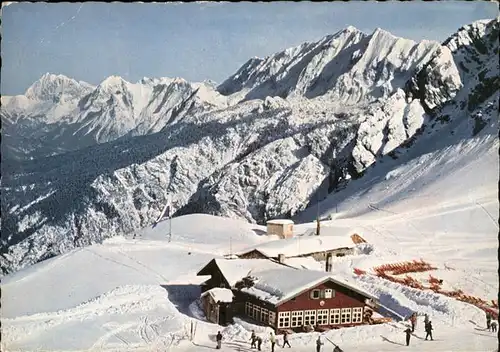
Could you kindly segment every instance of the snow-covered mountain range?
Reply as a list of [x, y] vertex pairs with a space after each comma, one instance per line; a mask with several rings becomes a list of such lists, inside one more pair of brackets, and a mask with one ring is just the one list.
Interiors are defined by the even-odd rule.
[[191, 83], [179, 78], [173, 79], [167, 78], [153, 79], [145, 78], [134, 84], [128, 82], [117, 76], [108, 77], [96, 87], [84, 82], [78, 82], [65, 76], [47, 73], [31, 86], [24, 95], [9, 97], [2, 97], [2, 121], [7, 139], [3, 147], [4, 156], [12, 158], [34, 158], [57, 154], [115, 140], [124, 136], [133, 136], [157, 132], [170, 123], [180, 119], [185, 115], [212, 108], [225, 106], [225, 98], [218, 94], [210, 83]]
[[109, 77], [96, 87], [61, 76], [46, 74], [22, 96], [2, 97], [3, 153], [10, 156], [2, 165], [2, 272], [10, 272], [79, 246], [97, 242], [113, 235], [127, 233], [152, 224], [170, 197], [177, 215], [199, 212], [209, 213], [261, 223], [268, 218], [297, 215], [332, 192], [363, 176], [376, 164], [402, 162], [431, 136], [447, 136], [446, 143], [453, 144], [478, 135], [490, 134], [497, 118], [499, 71], [498, 64], [498, 20], [476, 22], [463, 27], [442, 44], [430, 41], [416, 42], [394, 36], [380, 28], [368, 35], [351, 27], [313, 43], [306, 43], [262, 59], [252, 58], [217, 88], [211, 83], [190, 83], [180, 79], [148, 79], [132, 84], [118, 77]]

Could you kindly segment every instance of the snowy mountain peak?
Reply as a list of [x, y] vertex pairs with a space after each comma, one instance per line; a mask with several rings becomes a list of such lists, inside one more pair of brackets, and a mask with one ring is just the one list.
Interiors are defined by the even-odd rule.
[[25, 96], [30, 99], [48, 101], [61, 98], [63, 96], [67, 99], [77, 98], [84, 94], [86, 94], [91, 91], [94, 87], [86, 82], [81, 81], [79, 82], [73, 79], [60, 74], [45, 73], [41, 78], [31, 85], [26, 91]]
[[268, 96], [279, 96], [283, 98], [305, 97], [309, 99], [327, 95], [344, 104], [356, 104], [390, 96], [400, 86], [410, 78], [415, 69], [427, 61], [439, 46], [438, 42], [426, 41], [418, 43], [411, 40], [397, 37], [379, 27], [370, 35], [365, 34], [352, 25], [331, 35], [326, 36], [315, 42], [308, 42], [282, 51], [262, 59], [250, 59], [241, 68], [218, 87], [220, 93], [240, 101], [255, 99], [264, 99]]
[[[482, 20], [476, 21], [470, 24], [463, 26], [455, 33], [445, 40], [444, 44], [442, 45], [446, 46], [453, 52], [464, 46], [472, 44], [480, 38], [485, 36], [489, 32], [496, 30], [498, 31], [498, 20], [494, 19], [492, 20]], [[494, 39], [498, 39], [498, 33], [492, 35]]]
[[125, 81], [122, 77], [114, 75], [108, 77], [101, 82], [98, 87], [101, 88], [111, 88], [122, 87], [123, 85], [127, 85], [131, 83]]
[[360, 30], [353, 26], [350, 25], [348, 26], [344, 29], [344, 31], [351, 32], [361, 32]]

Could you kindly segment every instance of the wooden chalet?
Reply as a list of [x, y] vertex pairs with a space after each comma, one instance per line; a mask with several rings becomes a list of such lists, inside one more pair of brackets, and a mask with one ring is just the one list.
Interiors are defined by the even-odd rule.
[[308, 331], [312, 329], [318, 331], [359, 325], [363, 323], [363, 318], [366, 306], [375, 304], [378, 299], [369, 293], [337, 278], [333, 277], [330, 273], [310, 270], [300, 270], [288, 267], [263, 259], [246, 260], [242, 259], [228, 260], [214, 259], [199, 271], [198, 275], [210, 275], [210, 279], [205, 282], [203, 289], [207, 291], [215, 287], [230, 288], [234, 296], [226, 315], [247, 317], [257, 322], [274, 328], [278, 333], [284, 331], [294, 332]]
[[339, 237], [329, 236], [306, 236], [302, 237], [296, 237], [273, 241], [268, 242], [252, 247], [245, 249], [236, 255], [242, 259], [272, 259], [279, 260], [280, 254], [285, 258], [312, 257], [320, 262], [326, 260], [328, 256], [337, 257], [354, 254], [355, 244], [351, 238], [346, 236]]

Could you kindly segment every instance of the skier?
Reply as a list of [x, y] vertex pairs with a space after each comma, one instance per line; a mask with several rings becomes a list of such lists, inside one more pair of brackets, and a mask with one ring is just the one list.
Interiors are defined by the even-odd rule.
[[417, 319], [416, 313], [414, 313], [410, 316], [411, 328], [411, 329], [412, 334], [415, 330]]
[[257, 347], [258, 351], [261, 351], [262, 339], [260, 336], [257, 336], [256, 340], [257, 342]]
[[319, 352], [321, 351], [321, 347], [323, 344], [322, 340], [321, 342], [321, 338], [319, 335], [318, 338], [316, 341], [316, 351]]
[[490, 313], [488, 311], [486, 314], [486, 322], [488, 331], [490, 330], [491, 318], [492, 318]]
[[216, 336], [217, 345], [216, 349], [221, 349], [221, 347], [222, 335], [220, 331], [218, 331], [218, 334]]
[[284, 342], [283, 343], [283, 348], [286, 346], [284, 345], [288, 345], [289, 348], [291, 348], [291, 344], [290, 346], [288, 339], [288, 335], [286, 331], [285, 331], [283, 335]]
[[497, 332], [497, 325], [498, 325], [496, 320], [493, 320], [491, 323], [491, 331], [493, 332]]
[[409, 327], [404, 331], [406, 334], [406, 346], [409, 346], [411, 334], [412, 332], [412, 331]]
[[272, 331], [270, 334], [271, 351], [272, 352], [274, 352], [274, 348], [276, 343], [276, 338]]
[[424, 321], [424, 329], [425, 331], [425, 327], [428, 325], [429, 321], [429, 317], [428, 314], [425, 314]]
[[256, 331], [252, 330], [251, 339], [251, 348], [255, 348], [256, 346], [256, 340], [257, 342], [256, 337], [255, 332]]
[[426, 324], [425, 328], [426, 334], [425, 340], [427, 340], [429, 336], [431, 340], [433, 340], [432, 333], [433, 328], [432, 327], [432, 322], [430, 321]]

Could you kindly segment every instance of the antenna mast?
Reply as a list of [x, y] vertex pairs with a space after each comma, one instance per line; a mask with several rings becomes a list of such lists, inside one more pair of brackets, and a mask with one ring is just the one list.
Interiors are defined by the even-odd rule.
[[232, 236], [230, 236], [230, 257], [232, 257]]
[[168, 242], [171, 242], [172, 230], [172, 218], [170, 213], [169, 216], [169, 231]]

